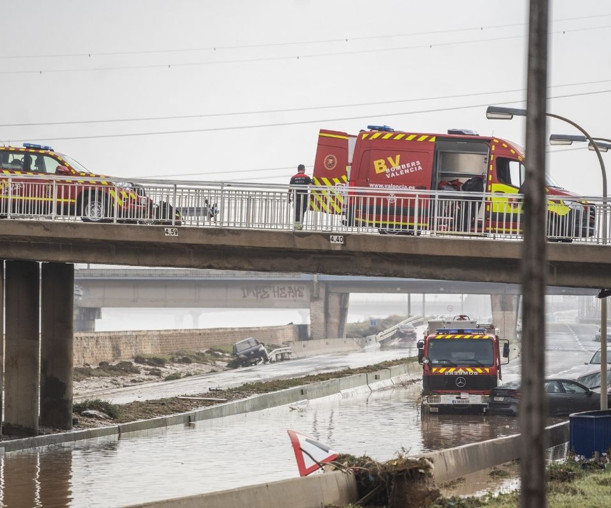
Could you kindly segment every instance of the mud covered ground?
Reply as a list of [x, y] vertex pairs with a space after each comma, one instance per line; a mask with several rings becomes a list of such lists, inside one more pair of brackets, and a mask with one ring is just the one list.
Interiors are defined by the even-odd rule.
[[[405, 362], [404, 359], [356, 369], [345, 369], [340, 371], [295, 378], [245, 384], [235, 388], [212, 390], [204, 393], [186, 396], [133, 402], [126, 404], [116, 405], [92, 398], [74, 405], [74, 429], [87, 428], [128, 422], [185, 412], [226, 402], [247, 398], [253, 395], [272, 392], [309, 383], [347, 376], [358, 373], [375, 371], [393, 365]], [[137, 358], [132, 362], [122, 362], [112, 365], [102, 363], [98, 368], [75, 368], [74, 394], [82, 397], [101, 389], [131, 386], [138, 383], [156, 382], [229, 369], [232, 356], [219, 351], [202, 354], [197, 358], [183, 354], [172, 355], [163, 362], [158, 357], [146, 358]], [[52, 428], [42, 432], [54, 432]]]

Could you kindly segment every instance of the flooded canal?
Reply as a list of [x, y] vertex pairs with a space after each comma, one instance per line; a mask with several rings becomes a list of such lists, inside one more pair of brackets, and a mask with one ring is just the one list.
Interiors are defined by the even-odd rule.
[[0, 507], [113, 507], [219, 490], [295, 477], [298, 471], [286, 429], [293, 429], [313, 437], [341, 453], [370, 456], [375, 459], [386, 460], [401, 452], [411, 455], [517, 433], [517, 419], [497, 416], [437, 415], [421, 415], [417, 401], [420, 391], [420, 384], [346, 397], [332, 397], [240, 415], [141, 433], [125, 434], [120, 440], [110, 439], [74, 443], [40, 450], [9, 453], [0, 457]]

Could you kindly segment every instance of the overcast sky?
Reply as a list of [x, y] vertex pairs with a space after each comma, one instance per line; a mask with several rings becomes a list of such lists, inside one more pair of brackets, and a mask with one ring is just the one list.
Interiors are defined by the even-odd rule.
[[[429, 2], [352, 0], [106, 0], [102, 2], [67, 0], [0, 0], [5, 14], [0, 39], [0, 142], [14, 144], [30, 141], [52, 145], [57, 151], [73, 156], [92, 171], [109, 175], [190, 180], [286, 183], [300, 162], [311, 172], [320, 127], [355, 133], [369, 124], [387, 124], [400, 131], [443, 133], [449, 128], [465, 128], [524, 144], [524, 120], [491, 121], [484, 118], [487, 104], [525, 107], [528, 0], [438, 0]], [[611, 2], [607, 0], [553, 0], [551, 11], [548, 110], [577, 122], [593, 136], [611, 138]], [[601, 175], [596, 156], [584, 148], [551, 148], [548, 171], [557, 183], [579, 194], [601, 195]], [[550, 132], [579, 134], [569, 126], [553, 119], [549, 124]], [[611, 169], [611, 152], [604, 158]]]

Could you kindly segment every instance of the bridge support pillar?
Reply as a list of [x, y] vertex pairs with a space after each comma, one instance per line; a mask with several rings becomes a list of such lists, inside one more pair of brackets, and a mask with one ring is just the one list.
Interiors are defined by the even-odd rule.
[[40, 365], [39, 346], [39, 266], [38, 262], [22, 261], [6, 261], [6, 286], [5, 290], [6, 300], [5, 304], [6, 316], [6, 342], [5, 346], [6, 362], [5, 385], [5, 416], [3, 432], [8, 435], [34, 435], [38, 433], [38, 410]]
[[3, 410], [4, 404], [3, 400], [4, 388], [4, 375], [5, 371], [4, 364], [4, 336], [5, 332], [4, 325], [4, 271], [5, 273], [4, 264], [4, 260], [0, 260], [0, 435], [2, 434]]
[[348, 311], [349, 293], [330, 293], [326, 284], [319, 283], [312, 293], [312, 298], [310, 304], [310, 334], [312, 339], [339, 338], [344, 337], [346, 320]]
[[73, 338], [74, 264], [42, 263], [42, 277], [41, 336], [41, 359], [42, 365], [41, 374], [40, 425], [68, 430], [72, 429], [73, 384], [72, 380], [73, 360]]
[[101, 318], [101, 308], [87, 307], [80, 307], [76, 306], [74, 309], [74, 332], [95, 332], [95, 320]]
[[516, 330], [519, 302], [519, 295], [506, 294], [491, 295], [491, 305], [493, 322], [500, 331], [500, 338], [512, 341], [518, 340]]

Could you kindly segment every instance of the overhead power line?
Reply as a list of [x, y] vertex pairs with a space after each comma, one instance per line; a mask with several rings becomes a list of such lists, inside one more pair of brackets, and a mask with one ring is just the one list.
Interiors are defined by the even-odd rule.
[[[209, 52], [250, 49], [338, 43], [347, 43], [356, 41], [379, 40], [465, 32], [476, 31], [486, 31], [517, 27], [527, 27], [527, 22], [519, 23], [477, 26], [470, 27], [405, 33], [384, 34], [368, 36], [349, 36], [326, 39], [318, 39], [302, 41], [282, 41], [265, 43], [234, 45], [217, 45], [200, 47], [135, 50], [111, 51], [97, 51], [50, 54], [18, 55], [0, 55], [0, 59], [39, 59], [62, 58], [87, 58], [111, 56], [118, 56], [166, 54], [172, 54], [209, 51]], [[598, 15], [564, 18], [552, 20], [552, 24], [573, 21], [611, 17], [611, 13]]]
[[[316, 106], [235, 112], [219, 113], [211, 113], [146, 117], [81, 120], [73, 120], [46, 122], [29, 122], [0, 124], [0, 128], [19, 127], [77, 125], [136, 122], [177, 120], [203, 118], [211, 118], [256, 115], [284, 113], [292, 113], [302, 111], [313, 111], [329, 109], [338, 109], [358, 107], [375, 106], [416, 102], [453, 99], [491, 95], [525, 92], [524, 88], [505, 90], [468, 93], [462, 94], [390, 100], [358, 103]], [[610, 83], [611, 80], [593, 81], [561, 84], [549, 86], [548, 90], [558, 88]], [[599, 92], [584, 92], [578, 95], [586, 95]]]
[[[295, 125], [318, 124], [328, 122], [332, 122], [367, 119], [373, 116], [394, 117], [428, 113], [432, 113], [470, 109], [486, 107], [490, 104], [488, 103], [481, 104], [436, 108], [424, 110], [397, 112], [371, 115], [373, 114], [322, 119], [318, 119], [262, 124], [234, 126], [221, 127], [217, 126], [204, 128], [184, 129], [131, 133], [104, 134], [98, 135], [65, 136], [36, 138], [28, 138], [27, 141], [45, 142], [64, 140], [99, 139], [114, 138], [125, 138], [130, 137], [196, 133], [207, 132], [214, 132], [292, 126]], [[565, 98], [588, 95], [602, 94], [611, 92], [611, 90], [598, 91], [583, 93], [568, 94], [551, 97], [547, 100]], [[496, 103], [499, 105], [510, 104], [522, 104], [524, 100], [512, 100], [510, 101], [500, 101]], [[26, 141], [25, 139], [18, 138], [11, 141]]]
[[[102, 72], [132, 70], [142, 70], [184, 68], [224, 64], [238, 64], [310, 59], [365, 54], [372, 54], [419, 49], [428, 49], [469, 44], [478, 44], [484, 42], [493, 42], [510, 40], [523, 39], [527, 34], [521, 35], [459, 41], [420, 44], [409, 46], [401, 46], [390, 48], [370, 48], [366, 49], [319, 53], [302, 54], [283, 56], [276, 56], [189, 62], [148, 64], [134, 65], [100, 66], [93, 68], [72, 68], [50, 69], [18, 70], [0, 70], [0, 75], [14, 75], [51, 74], [81, 72]], [[567, 34], [572, 32], [589, 31], [604, 29], [610, 29], [611, 25], [550, 31], [549, 35]]]

